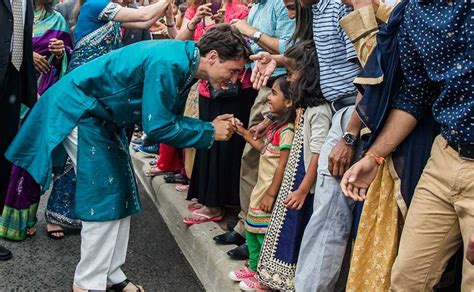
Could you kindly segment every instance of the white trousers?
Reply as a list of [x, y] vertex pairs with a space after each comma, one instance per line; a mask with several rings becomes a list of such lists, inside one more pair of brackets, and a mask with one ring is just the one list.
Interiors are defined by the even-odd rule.
[[[100, 222], [82, 222], [81, 239], [81, 257], [76, 269], [74, 277], [74, 285], [79, 288], [90, 290], [105, 290], [108, 285], [119, 283], [127, 278], [120, 268], [125, 262], [129, 238], [130, 222], [130, 216], [119, 220]], [[76, 173], [77, 159], [78, 137], [78, 130], [76, 126], [63, 143], [63, 145], [72, 162]]]

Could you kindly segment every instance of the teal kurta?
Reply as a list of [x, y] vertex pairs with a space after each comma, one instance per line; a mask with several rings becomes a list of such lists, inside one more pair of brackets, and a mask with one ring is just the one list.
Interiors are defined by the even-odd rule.
[[44, 93], [32, 110], [6, 154], [7, 159], [27, 170], [44, 190], [48, 189], [51, 180], [53, 165], [62, 159], [64, 150], [61, 144], [74, 127], [78, 127], [78, 150], [77, 181], [75, 213], [83, 221], [102, 221], [117, 220], [136, 213], [142, 210], [137, 190], [136, 182], [128, 150], [128, 142], [124, 133], [124, 128], [141, 122], [148, 138], [181, 148], [210, 148], [214, 140], [213, 124], [182, 116], [189, 90], [195, 80], [195, 75], [199, 62], [199, 52], [193, 42], [173, 41], [145, 41], [119, 49], [79, 67], [67, 75]]

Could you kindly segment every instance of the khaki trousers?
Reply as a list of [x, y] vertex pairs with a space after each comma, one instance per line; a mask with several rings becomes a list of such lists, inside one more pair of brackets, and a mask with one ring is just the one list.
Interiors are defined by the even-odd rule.
[[[258, 166], [260, 157], [260, 153], [256, 150], [248, 143], [247, 143], [244, 148], [241, 161], [240, 184], [240, 190], [239, 194], [240, 198], [241, 211], [239, 214], [239, 221], [233, 229], [245, 238], [246, 232], [244, 222], [248, 211], [250, 200], [250, 196], [253, 189], [256, 184], [258, 176]], [[251, 109], [249, 121], [249, 128], [258, 124], [263, 121], [264, 115], [268, 112], [267, 99], [271, 92], [271, 89], [267, 87], [260, 88], [260, 90]]]
[[[391, 284], [391, 291], [433, 291], [433, 287], [438, 283], [448, 261], [463, 243], [465, 252], [469, 238], [474, 232], [474, 162], [460, 158], [457, 152], [447, 145], [446, 140], [439, 135], [435, 140], [430, 157], [415, 191], [413, 199], [407, 215], [406, 222], [402, 233], [398, 256], [392, 269]], [[464, 257], [462, 291], [474, 291], [474, 267]]]

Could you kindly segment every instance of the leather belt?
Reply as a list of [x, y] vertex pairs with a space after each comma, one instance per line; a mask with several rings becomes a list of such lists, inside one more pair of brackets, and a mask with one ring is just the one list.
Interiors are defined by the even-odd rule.
[[448, 145], [456, 151], [462, 159], [470, 160], [474, 160], [474, 144], [461, 144], [449, 142], [448, 141]]
[[339, 99], [330, 103], [331, 110], [333, 111], [333, 114], [343, 108], [350, 106], [355, 105], [356, 101], [356, 96], [352, 94], [347, 96], [346, 96]]

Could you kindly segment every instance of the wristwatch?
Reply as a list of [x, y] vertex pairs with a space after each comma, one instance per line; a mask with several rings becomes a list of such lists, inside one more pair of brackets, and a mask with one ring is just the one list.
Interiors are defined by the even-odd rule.
[[252, 38], [255, 43], [257, 43], [259, 41], [263, 34], [261, 31], [257, 31], [253, 34]]
[[349, 146], [356, 146], [358, 142], [358, 140], [357, 136], [349, 132], [345, 132], [341, 139], [343, 139], [345, 144]]

